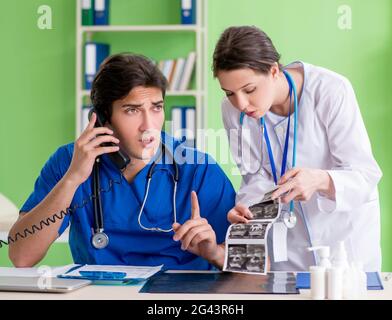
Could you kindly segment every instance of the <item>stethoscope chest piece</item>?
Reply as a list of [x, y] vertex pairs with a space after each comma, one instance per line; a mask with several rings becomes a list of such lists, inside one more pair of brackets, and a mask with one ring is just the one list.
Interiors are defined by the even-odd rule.
[[109, 241], [109, 237], [103, 232], [98, 232], [94, 234], [92, 238], [92, 245], [97, 249], [102, 249], [106, 247], [108, 245]]
[[296, 216], [293, 212], [284, 210], [286, 211], [281, 212], [283, 213], [282, 214], [283, 221], [285, 225], [288, 229], [291, 229], [295, 227], [297, 220]]

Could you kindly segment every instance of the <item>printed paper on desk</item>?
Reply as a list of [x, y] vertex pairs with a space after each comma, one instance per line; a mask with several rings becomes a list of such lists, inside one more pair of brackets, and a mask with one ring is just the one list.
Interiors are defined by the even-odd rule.
[[233, 272], [259, 274], [267, 275], [267, 270], [266, 257], [268, 257], [268, 252], [267, 239], [268, 233], [274, 221], [276, 221], [280, 215], [281, 207], [279, 199], [273, 200], [271, 198], [272, 193], [276, 190], [276, 187], [266, 192], [263, 198], [260, 202], [248, 207], [254, 217], [248, 223], [234, 224], [230, 226], [226, 234], [225, 251], [225, 260], [223, 270]]

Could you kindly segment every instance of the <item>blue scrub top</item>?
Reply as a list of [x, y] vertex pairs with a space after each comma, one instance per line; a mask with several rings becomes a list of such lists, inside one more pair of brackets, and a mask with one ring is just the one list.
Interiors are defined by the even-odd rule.
[[[147, 174], [151, 163], [142, 169], [130, 184], [107, 156], [103, 154], [100, 169], [101, 194], [105, 232], [109, 237], [109, 245], [103, 249], [95, 249], [91, 244], [94, 222], [93, 204], [90, 197], [93, 193], [91, 176], [78, 187], [71, 204], [71, 208], [80, 207], [65, 217], [59, 231], [60, 235], [71, 223], [69, 242], [74, 262], [78, 264], [101, 264], [155, 266], [163, 264], [165, 269], [193, 269], [206, 270], [215, 268], [204, 259], [181, 249], [181, 243], [173, 240], [174, 231], [168, 233], [143, 230], [138, 223], [138, 216], [146, 190]], [[177, 211], [177, 222], [182, 224], [191, 218], [191, 190], [197, 191], [201, 216], [206, 218], [216, 233], [217, 243], [223, 243], [228, 226], [227, 213], [235, 205], [235, 192], [231, 183], [219, 166], [210, 156], [188, 147], [162, 133], [162, 138], [174, 156], [179, 168], [179, 179], [176, 199]], [[141, 220], [144, 227], [158, 227], [169, 230], [173, 222], [173, 207], [172, 202], [174, 185], [173, 180], [174, 168], [170, 157], [166, 156], [166, 161], [157, 162], [151, 182], [150, 189]], [[35, 184], [34, 190], [20, 210], [22, 212], [28, 212], [38, 205], [66, 173], [72, 160], [74, 144], [72, 143], [61, 147], [52, 155], [43, 168]]]

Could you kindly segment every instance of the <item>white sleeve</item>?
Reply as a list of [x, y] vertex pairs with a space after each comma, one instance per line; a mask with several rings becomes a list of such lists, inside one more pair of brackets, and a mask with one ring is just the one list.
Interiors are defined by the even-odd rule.
[[263, 197], [265, 193], [273, 188], [274, 184], [270, 177], [268, 179], [268, 174], [264, 170], [265, 174], [246, 174], [242, 175], [242, 180], [240, 188], [236, 196], [236, 204], [240, 203], [248, 207], [260, 201]]
[[[239, 150], [239, 138], [240, 132], [239, 117], [240, 113], [232, 106], [227, 99], [224, 99], [222, 103], [222, 119], [228, 138], [232, 156], [242, 176], [241, 186], [236, 196], [236, 204], [240, 203], [248, 207], [257, 202], [264, 196], [265, 192], [272, 189], [274, 185], [272, 178], [266, 170], [262, 170], [256, 173], [252, 165], [259, 166], [259, 161], [254, 161], [248, 165], [245, 165], [242, 161], [241, 155], [243, 150]], [[262, 151], [257, 148], [257, 144], [248, 141], [248, 147], [252, 150], [249, 150], [251, 158], [257, 158], [260, 152]], [[252, 139], [251, 135], [248, 139]]]
[[334, 166], [331, 170], [327, 170], [333, 181], [335, 189], [335, 201], [331, 200], [317, 193], [317, 200], [319, 208], [322, 212], [346, 211], [350, 211], [360, 206], [369, 200], [381, 177], [382, 173], [372, 154], [370, 142], [353, 89], [349, 81], [345, 79], [342, 84], [341, 89], [334, 93], [334, 98], [327, 116], [326, 128], [330, 151]]

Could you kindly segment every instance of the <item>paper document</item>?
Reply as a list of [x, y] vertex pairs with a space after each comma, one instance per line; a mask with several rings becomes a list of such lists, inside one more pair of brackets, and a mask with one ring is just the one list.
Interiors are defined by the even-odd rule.
[[266, 258], [268, 257], [267, 236], [272, 224], [277, 220], [280, 215], [281, 209], [280, 199], [271, 200], [271, 195], [276, 188], [265, 193], [261, 201], [249, 207], [253, 215], [253, 219], [246, 223], [234, 224], [229, 227], [226, 236], [225, 249], [225, 260], [223, 270], [234, 272], [260, 274], [267, 274], [267, 269]]

